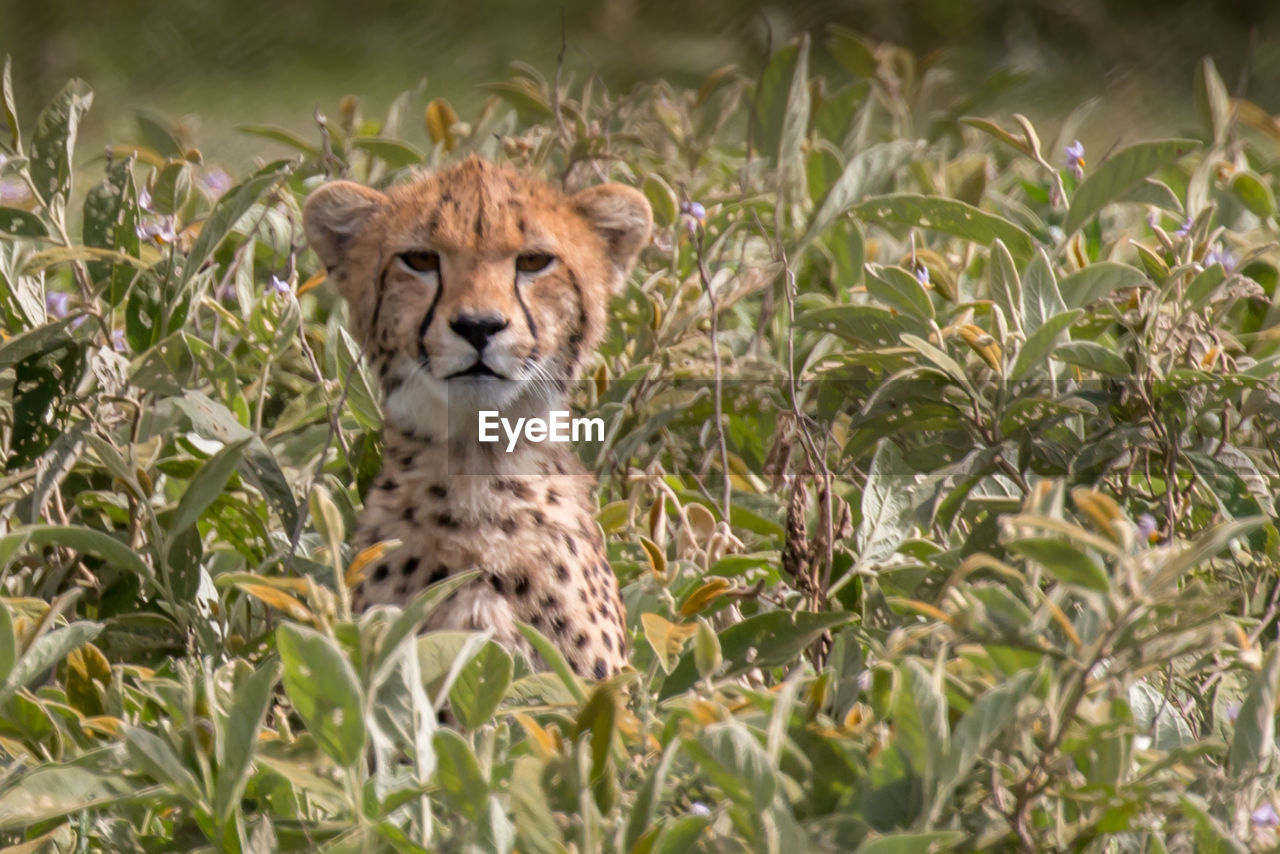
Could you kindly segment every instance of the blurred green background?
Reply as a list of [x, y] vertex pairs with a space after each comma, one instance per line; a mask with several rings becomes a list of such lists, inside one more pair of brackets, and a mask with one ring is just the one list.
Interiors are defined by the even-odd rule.
[[428, 97], [449, 97], [464, 116], [485, 97], [474, 85], [504, 77], [509, 61], [522, 60], [551, 75], [560, 49], [562, 16], [567, 40], [566, 67], [578, 75], [595, 73], [616, 90], [657, 78], [694, 86], [711, 70], [732, 62], [754, 73], [773, 44], [835, 22], [927, 55], [943, 52], [962, 86], [1003, 68], [1023, 74], [1021, 82], [1002, 96], [1000, 106], [1051, 124], [1087, 98], [1106, 96], [1082, 130], [1087, 144], [1107, 147], [1151, 128], [1173, 129], [1190, 113], [1193, 70], [1201, 55], [1212, 55], [1234, 93], [1247, 95], [1272, 113], [1280, 112], [1280, 1], [1222, 0], [1213, 3], [1158, 0], [815, 0], [773, 4], [707, 0], [617, 0], [553, 3], [506, 0], [442, 3], [384, 0], [349, 2], [171, 0], [162, 4], [131, 0], [98, 4], [67, 0], [0, 0], [0, 50], [12, 54], [22, 115], [31, 115], [72, 75], [86, 78], [98, 93], [84, 133], [85, 154], [106, 142], [133, 139], [132, 111], [143, 106], [182, 120], [208, 158], [235, 163], [274, 153], [272, 144], [234, 132], [235, 124], [268, 122], [307, 132], [317, 103], [331, 115], [343, 94], [360, 95], [368, 116], [380, 116], [395, 95], [426, 77]]

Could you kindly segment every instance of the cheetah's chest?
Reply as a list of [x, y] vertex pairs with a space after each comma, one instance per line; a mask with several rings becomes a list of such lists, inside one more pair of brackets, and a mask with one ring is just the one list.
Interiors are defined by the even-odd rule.
[[531, 624], [552, 639], [579, 673], [602, 678], [625, 664], [624, 621], [616, 580], [604, 554], [603, 543], [594, 519], [590, 475], [582, 474], [433, 476], [428, 465], [411, 469], [385, 468], [367, 498], [357, 538], [359, 548], [386, 539], [400, 539], [403, 544], [372, 567], [356, 596], [356, 606], [406, 602], [424, 587], [456, 572], [479, 568], [483, 577], [459, 591], [432, 616], [427, 629], [493, 630], [498, 641], [517, 649], [525, 646], [513, 623], [517, 620]]

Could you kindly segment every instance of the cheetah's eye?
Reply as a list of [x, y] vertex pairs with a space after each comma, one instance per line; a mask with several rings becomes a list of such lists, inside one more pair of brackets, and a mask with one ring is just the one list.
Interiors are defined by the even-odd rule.
[[440, 267], [440, 259], [438, 253], [430, 251], [409, 251], [399, 254], [400, 260], [413, 270], [419, 272], [438, 272]]
[[555, 261], [555, 256], [547, 253], [529, 253], [517, 255], [515, 264], [517, 271], [524, 273], [536, 273], [544, 271]]

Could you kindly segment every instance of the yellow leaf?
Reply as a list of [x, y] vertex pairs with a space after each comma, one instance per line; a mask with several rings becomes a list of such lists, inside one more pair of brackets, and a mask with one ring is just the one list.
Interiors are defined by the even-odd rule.
[[548, 760], [555, 756], [557, 752], [556, 739], [530, 716], [525, 713], [518, 713], [513, 716], [524, 731], [536, 754], [544, 761]]
[[453, 126], [458, 122], [458, 116], [448, 101], [442, 98], [438, 98], [431, 101], [426, 107], [425, 118], [427, 130], [433, 142], [438, 143], [443, 143], [446, 151], [451, 151], [457, 146], [457, 140], [452, 131]]
[[999, 346], [991, 335], [974, 324], [968, 323], [960, 326], [959, 331], [967, 344], [997, 373], [1001, 373], [1001, 351]]
[[327, 277], [326, 272], [322, 270], [316, 273], [310, 277], [297, 288], [297, 297], [301, 295], [323, 283]]
[[1077, 508], [1087, 515], [1101, 531], [1119, 545], [1126, 545], [1121, 526], [1125, 518], [1124, 513], [1116, 502], [1109, 495], [1083, 487], [1078, 487], [1072, 490], [1072, 498]]
[[294, 619], [314, 622], [314, 615], [304, 604], [291, 595], [275, 588], [263, 584], [245, 583], [238, 583], [237, 588], [270, 606], [285, 613]]
[[646, 639], [654, 650], [665, 673], [670, 673], [687, 640], [697, 632], [697, 625], [682, 625], [672, 623], [659, 615], [651, 613], [645, 613], [640, 616]]
[[97, 735], [105, 737], [120, 737], [123, 723], [119, 718], [106, 715], [99, 715], [84, 718], [80, 723], [82, 730], [89, 735]]
[[1048, 598], [1044, 600], [1051, 616], [1054, 620], [1077, 648], [1082, 647], [1082, 642], [1070, 621], [1058, 605]]
[[666, 573], [667, 567], [667, 559], [662, 550], [649, 538], [641, 536], [640, 541], [649, 560], [651, 571], [656, 579], [664, 585], [667, 581]]
[[392, 539], [382, 541], [366, 548], [356, 554], [346, 570], [344, 579], [348, 589], [354, 589], [364, 580], [365, 571], [369, 565], [377, 561], [387, 552], [397, 547], [402, 543], [398, 540]]
[[722, 577], [711, 577], [702, 585], [688, 596], [680, 608], [679, 612], [682, 617], [688, 617], [699, 613], [719, 597], [732, 588], [732, 584], [729, 580]]

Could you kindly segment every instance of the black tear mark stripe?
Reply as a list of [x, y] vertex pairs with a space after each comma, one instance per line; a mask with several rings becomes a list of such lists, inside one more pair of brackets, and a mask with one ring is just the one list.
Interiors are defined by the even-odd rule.
[[579, 362], [580, 350], [584, 337], [587, 318], [585, 301], [581, 285], [574, 273], [570, 270], [568, 274], [569, 282], [572, 288], [577, 307], [577, 324], [572, 330], [568, 338], [568, 342], [570, 349], [570, 362], [567, 367], [571, 369]]
[[380, 249], [378, 263], [378, 267], [381, 271], [375, 282], [375, 304], [368, 334], [368, 339], [372, 340], [379, 326], [380, 315], [386, 283], [386, 278], [389, 271], [390, 263], [384, 263], [384, 254]]
[[425, 347], [425, 338], [442, 295], [444, 287], [443, 268], [436, 270], [436, 292], [420, 326], [418, 337], [418, 348], [423, 366], [429, 365], [430, 358]]
[[532, 339], [537, 343], [538, 337], [537, 327], [531, 314], [519, 285], [519, 275], [513, 277], [513, 289], [519, 304], [525, 317]]

